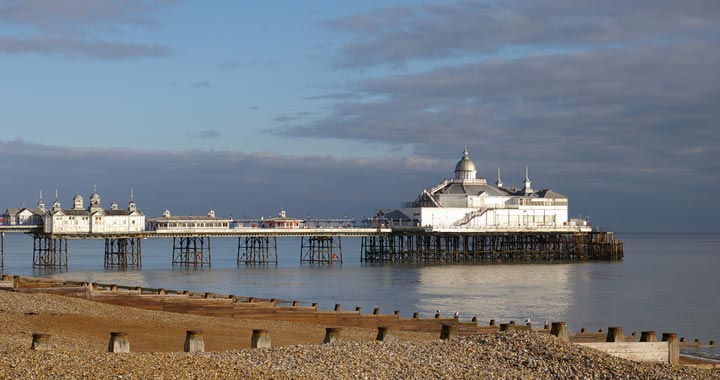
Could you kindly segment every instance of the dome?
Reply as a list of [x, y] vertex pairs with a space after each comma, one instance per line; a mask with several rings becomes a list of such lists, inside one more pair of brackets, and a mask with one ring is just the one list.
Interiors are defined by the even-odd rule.
[[456, 164], [455, 170], [456, 172], [461, 171], [476, 171], [476, 168], [474, 163], [468, 156], [468, 152], [464, 150], [464, 155], [462, 159]]

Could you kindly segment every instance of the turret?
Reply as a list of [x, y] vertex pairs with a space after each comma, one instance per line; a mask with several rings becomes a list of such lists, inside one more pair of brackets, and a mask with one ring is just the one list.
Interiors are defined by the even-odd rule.
[[42, 190], [40, 190], [39, 200], [37, 205], [40, 212], [43, 213], [46, 211], [44, 201], [43, 203], [43, 199]]
[[531, 182], [529, 178], [529, 172], [528, 167], [526, 164], [525, 177], [525, 178], [523, 182], [524, 184], [524, 190], [525, 194], [529, 194], [533, 192], [533, 190], [531, 186]]
[[503, 186], [503, 181], [502, 183], [500, 173], [500, 169], [498, 166], [497, 171], [497, 177], [496, 186], [500, 188], [504, 187]]
[[55, 199], [53, 205], [52, 211], [60, 211], [61, 209], [61, 205], [59, 201], [57, 188], [56, 190], [55, 193]]

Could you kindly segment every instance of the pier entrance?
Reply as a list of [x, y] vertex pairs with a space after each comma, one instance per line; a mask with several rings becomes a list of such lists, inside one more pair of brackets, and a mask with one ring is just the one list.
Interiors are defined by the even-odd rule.
[[210, 266], [211, 260], [210, 237], [173, 237], [173, 256], [172, 263], [173, 265], [196, 266]]
[[33, 236], [33, 267], [53, 268], [62, 267], [68, 268], [68, 259], [67, 239], [63, 238], [56, 238], [34, 235]]
[[237, 264], [259, 264], [278, 263], [277, 254], [277, 237], [240, 237], [238, 240]]
[[106, 268], [116, 267], [121, 268], [134, 267], [139, 269], [142, 265], [141, 240], [140, 238], [107, 238], [105, 241], [105, 257], [104, 264]]
[[336, 262], [343, 262], [341, 237], [321, 236], [301, 237], [301, 244], [300, 263], [326, 263], [330, 264]]

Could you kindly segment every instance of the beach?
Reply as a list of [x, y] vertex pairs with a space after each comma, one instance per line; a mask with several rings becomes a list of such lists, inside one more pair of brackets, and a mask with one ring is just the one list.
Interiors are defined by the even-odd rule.
[[[395, 331], [396, 341], [376, 342], [376, 329], [342, 327], [342, 342], [322, 345], [325, 326], [315, 324], [189, 315], [110, 305], [55, 295], [0, 291], [0, 378], [65, 379], [187, 379], [210, 378], [294, 379], [338, 378], [343, 379], [383, 379], [406, 378], [442, 379], [679, 379], [720, 379], [720, 371], [656, 364], [642, 364], [615, 358], [600, 352], [565, 342], [548, 335], [517, 331], [440, 340], [437, 334]], [[203, 330], [206, 353], [183, 353], [182, 349], [186, 330]], [[112, 331], [127, 331], [132, 353], [107, 353], [109, 337]], [[249, 349], [252, 329], [269, 329], [273, 345], [272, 349]], [[50, 351], [31, 351], [32, 333], [50, 333]]]

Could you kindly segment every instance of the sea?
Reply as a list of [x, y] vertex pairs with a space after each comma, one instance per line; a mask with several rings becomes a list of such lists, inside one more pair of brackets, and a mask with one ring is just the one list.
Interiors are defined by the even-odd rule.
[[[360, 238], [342, 238], [344, 263], [331, 264], [300, 264], [300, 238], [278, 238], [278, 264], [264, 265], [237, 265], [238, 238], [212, 238], [212, 265], [208, 267], [172, 266], [172, 239], [147, 239], [142, 242], [142, 269], [104, 269], [104, 240], [69, 240], [69, 267], [61, 269], [32, 268], [32, 238], [21, 234], [6, 234], [3, 274], [40, 276], [52, 278], [258, 297], [318, 304], [320, 309], [331, 309], [339, 302], [343, 310], [352, 310], [359, 305], [367, 313], [378, 307], [382, 313], [400, 312], [405, 318], [418, 311], [421, 317], [431, 317], [438, 309], [445, 318], [458, 312], [461, 320], [476, 316], [480, 323], [529, 320], [536, 326], [548, 321], [567, 321], [570, 332], [583, 328], [590, 331], [618, 326], [628, 335], [633, 331], [655, 330], [659, 338], [662, 332], [674, 332], [690, 341], [698, 339], [705, 344], [712, 340], [720, 343], [720, 233], [615, 233], [616, 238], [624, 241], [625, 258], [621, 261], [613, 262], [456, 264], [360, 263]], [[692, 350], [683, 352], [719, 359], [718, 349]]]

